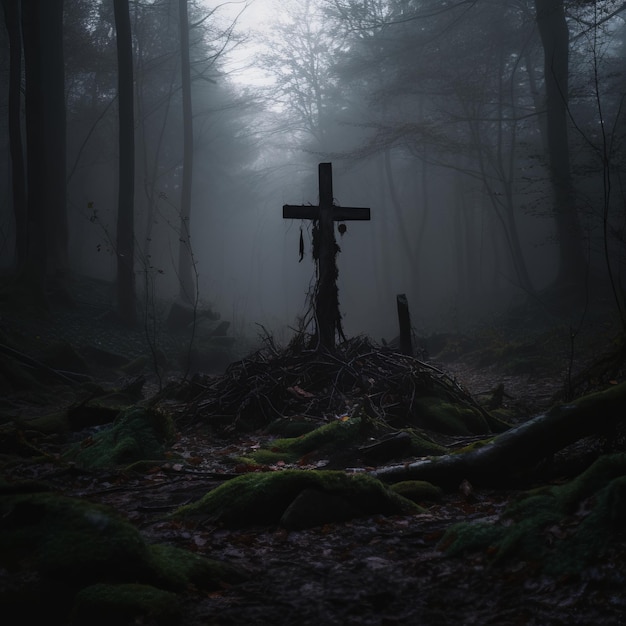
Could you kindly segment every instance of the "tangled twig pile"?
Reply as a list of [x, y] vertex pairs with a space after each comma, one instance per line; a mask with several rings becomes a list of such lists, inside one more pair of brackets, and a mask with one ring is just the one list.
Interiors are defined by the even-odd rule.
[[435, 367], [413, 358], [373, 344], [369, 339], [361, 336], [342, 342], [334, 352], [305, 350], [306, 340], [298, 335], [286, 349], [278, 349], [269, 338], [263, 348], [247, 358], [232, 364], [221, 377], [196, 379], [191, 383], [185, 398], [189, 415], [196, 419], [218, 420], [233, 426], [241, 420], [256, 426], [263, 426], [278, 418], [296, 416], [325, 421], [364, 410], [371, 418], [382, 419], [391, 426], [400, 427], [415, 417], [415, 399], [434, 395], [481, 410], [471, 396], [453, 379]]

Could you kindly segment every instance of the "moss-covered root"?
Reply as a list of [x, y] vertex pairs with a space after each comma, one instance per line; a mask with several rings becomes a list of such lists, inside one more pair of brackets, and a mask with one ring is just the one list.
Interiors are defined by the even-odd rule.
[[81, 590], [77, 595], [70, 619], [71, 626], [82, 626], [86, 624], [93, 626], [108, 626], [114, 624], [129, 624], [146, 623], [165, 626], [180, 623], [181, 616], [178, 595], [148, 585], [136, 584], [110, 584], [100, 583]]
[[[307, 462], [315, 458], [325, 458], [343, 454], [348, 450], [353, 450], [355, 459], [360, 457], [361, 461], [370, 464], [382, 462], [391, 458], [411, 456], [442, 455], [446, 453], [447, 449], [435, 443], [422, 433], [416, 430], [389, 433], [373, 444], [362, 446], [365, 428], [362, 418], [358, 417], [345, 420], [337, 420], [309, 430], [298, 436], [280, 438], [270, 441], [266, 446], [238, 459], [243, 463], [270, 465], [281, 462], [294, 463], [305, 458]], [[303, 422], [294, 422], [294, 428], [306, 428], [310, 425]], [[286, 428], [288, 421], [282, 420], [273, 428]]]
[[362, 426], [360, 418], [344, 420], [336, 420], [318, 427], [299, 436], [275, 439], [269, 443], [268, 447], [256, 451], [240, 460], [269, 465], [282, 461], [288, 463], [294, 463], [306, 455], [314, 453], [322, 455], [332, 454], [351, 445], [357, 446]]
[[[17, 483], [0, 491], [0, 572], [10, 573], [0, 588], [0, 607], [17, 610], [23, 623], [67, 624], [74, 600], [78, 596], [74, 623], [123, 624], [140, 615], [149, 619], [147, 623], [167, 623], [176, 616], [175, 594], [186, 591], [190, 586], [205, 590], [218, 588], [222, 583], [235, 583], [245, 579], [245, 573], [231, 566], [168, 545], [150, 545], [145, 542], [137, 529], [114, 510], [81, 500], [61, 496], [29, 482], [21, 492]], [[117, 616], [121, 619], [99, 620], [101, 615]], [[94, 619], [83, 619], [87, 613]]]
[[575, 574], [595, 559], [600, 558], [617, 533], [622, 531], [626, 518], [626, 453], [602, 456], [593, 465], [575, 479], [564, 485], [533, 490], [508, 506], [500, 522], [495, 524], [477, 523], [462, 523], [449, 528], [439, 546], [450, 555], [474, 551], [488, 551], [495, 564], [510, 556], [539, 563], [546, 573], [552, 575]]
[[363, 474], [348, 474], [339, 471], [319, 470], [286, 470], [284, 471], [248, 474], [229, 481], [205, 495], [200, 501], [180, 508], [173, 515], [179, 517], [198, 517], [229, 527], [238, 527], [279, 524], [290, 529], [295, 529], [344, 520], [365, 515], [415, 513], [423, 510], [415, 503], [392, 491], [379, 481]]
[[471, 435], [485, 435], [494, 432], [504, 432], [509, 427], [506, 423], [475, 407], [464, 404], [451, 402], [431, 395], [415, 399], [414, 403], [416, 414], [419, 419], [418, 426], [437, 432], [452, 435], [464, 436]]
[[65, 457], [80, 465], [91, 469], [127, 465], [143, 460], [156, 460], [164, 458], [165, 446], [174, 439], [175, 430], [172, 418], [158, 409], [136, 405], [126, 410], [117, 417], [112, 425], [93, 436], [87, 443], [78, 444], [69, 450]]
[[437, 501], [441, 499], [443, 495], [443, 490], [436, 486], [426, 481], [413, 480], [397, 482], [389, 487], [396, 493], [414, 502], [419, 503], [427, 501]]

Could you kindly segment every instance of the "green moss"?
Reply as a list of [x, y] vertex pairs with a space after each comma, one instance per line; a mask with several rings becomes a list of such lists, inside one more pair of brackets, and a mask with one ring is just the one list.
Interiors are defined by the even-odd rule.
[[414, 401], [416, 414], [419, 420], [419, 425], [436, 432], [453, 435], [476, 435], [490, 433], [491, 429], [484, 415], [478, 409], [460, 404], [454, 404], [436, 397], [421, 397]]
[[331, 453], [344, 448], [350, 444], [356, 444], [361, 430], [361, 422], [360, 418], [343, 421], [337, 420], [323, 425], [298, 437], [286, 438], [280, 438], [269, 442], [265, 448], [256, 451], [246, 456], [245, 461], [261, 464], [274, 464], [279, 461], [294, 463], [304, 455], [314, 453], [322, 455]]
[[412, 480], [397, 482], [389, 487], [391, 490], [412, 501], [417, 503], [428, 500], [440, 500], [443, 494], [442, 490], [438, 487], [426, 481]]
[[505, 409], [500, 409], [498, 410], [489, 412], [485, 411], [484, 416], [490, 432], [499, 433], [505, 432], [512, 427], [508, 420], [515, 417], [515, 412]]
[[319, 421], [308, 420], [301, 417], [286, 417], [275, 420], [268, 425], [265, 431], [267, 434], [291, 438], [302, 436], [314, 430], [319, 427]]
[[152, 561], [155, 569], [157, 585], [171, 590], [182, 591], [192, 584], [199, 588], [206, 589], [217, 589], [225, 583], [232, 584], [241, 582], [247, 578], [247, 574], [241, 570], [227, 563], [207, 558], [170, 545], [159, 544], [150, 546]]
[[297, 462], [301, 455], [290, 451], [280, 451], [261, 448], [246, 456], [237, 458], [239, 463], [250, 465], [274, 465], [280, 462], [292, 464]]
[[[343, 421], [335, 421], [316, 428], [298, 437], [280, 438], [268, 442], [266, 446], [238, 459], [239, 462], [252, 465], [274, 465], [280, 462], [291, 464], [296, 463], [306, 455], [313, 455], [319, 458], [324, 456], [344, 451], [350, 447], [356, 448], [362, 441], [364, 437], [364, 429], [361, 417]], [[418, 429], [408, 429], [411, 439], [410, 449], [406, 455], [419, 456], [442, 455], [448, 452], [447, 448], [434, 442], [426, 435]], [[387, 424], [375, 426], [376, 433], [383, 437], [391, 432]]]
[[452, 452], [455, 454], [461, 454], [475, 450], [483, 447], [494, 441], [493, 437], [490, 438], [477, 440], [467, 445], [457, 449]]
[[448, 453], [448, 449], [447, 448], [432, 441], [424, 435], [416, 432], [414, 428], [407, 431], [411, 434], [411, 445], [410, 454], [414, 456], [436, 456]]
[[225, 526], [236, 527], [277, 524], [288, 507], [303, 490], [312, 489], [340, 496], [363, 515], [409, 513], [421, 510], [414, 503], [393, 492], [376, 479], [362, 474], [350, 475], [339, 471], [295, 470], [248, 474], [228, 481], [204, 496], [200, 501], [180, 508], [173, 515], [179, 517], [197, 516]]
[[145, 570], [150, 555], [147, 547], [136, 529], [111, 509], [48, 492], [43, 492], [0, 497], [0, 516], [4, 522], [0, 538], [0, 564], [8, 569], [33, 568], [49, 577], [59, 577], [70, 582], [84, 583], [117, 574], [132, 579]]
[[553, 488], [553, 491], [558, 498], [561, 505], [566, 512], [573, 512], [580, 501], [593, 495], [616, 478], [626, 474], [626, 454], [622, 453], [601, 456], [586, 470], [574, 480], [561, 486]]
[[[510, 421], [515, 419], [519, 414], [519, 412], [509, 408], [504, 407], [500, 407], [495, 409], [491, 409], [489, 412], [490, 417], [500, 423], [504, 430], [511, 428]], [[493, 430], [497, 432], [501, 432], [495, 429]]]
[[[554, 575], [576, 573], [593, 560], [600, 558], [616, 533], [621, 531], [626, 520], [626, 453], [602, 456], [577, 478], [564, 485], [533, 490], [510, 504], [498, 524], [462, 523], [449, 528], [440, 545], [451, 555], [477, 550], [488, 550], [495, 563], [512, 556], [531, 561], [539, 561], [546, 573]], [[588, 515], [580, 515], [576, 511], [589, 510]]]
[[488, 551], [491, 553], [496, 549], [506, 531], [502, 526], [483, 523], [474, 523], [462, 522], [453, 525], [446, 531], [439, 544], [440, 549], [445, 550], [448, 556], [455, 556], [466, 553]]
[[125, 584], [119, 585], [99, 583], [81, 590], [76, 597], [70, 623], [77, 626], [87, 624], [94, 626], [108, 626], [112, 624], [129, 624], [144, 623], [168, 625], [179, 622], [181, 617], [178, 597], [174, 594], [148, 585], [136, 584]]
[[135, 406], [121, 413], [111, 426], [94, 435], [89, 441], [76, 445], [69, 450], [66, 457], [85, 467], [98, 468], [132, 464], [137, 461], [163, 459], [165, 451], [164, 445], [172, 440], [175, 432], [173, 422], [170, 417], [158, 410]]
[[[93, 618], [97, 620], [99, 615], [118, 616], [117, 610], [140, 611], [135, 615], [145, 615], [156, 621], [174, 614], [168, 612], [175, 604], [175, 596], [171, 592], [183, 592], [192, 585], [200, 589], [215, 589], [223, 583], [235, 584], [246, 577], [244, 572], [227, 564], [216, 561], [167, 545], [148, 545], [134, 526], [110, 508], [44, 491], [35, 491], [44, 487], [31, 483], [5, 485], [0, 498], [0, 569], [16, 574], [14, 583], [8, 590], [0, 588], [0, 605], [17, 606], [32, 622], [66, 623], [74, 596], [79, 592], [79, 617], [95, 610]], [[129, 622], [103, 618], [96, 623], [116, 624]], [[95, 623], [91, 620], [84, 620], [75, 616], [74, 623]], [[137, 597], [131, 601], [128, 596], [136, 593]]]

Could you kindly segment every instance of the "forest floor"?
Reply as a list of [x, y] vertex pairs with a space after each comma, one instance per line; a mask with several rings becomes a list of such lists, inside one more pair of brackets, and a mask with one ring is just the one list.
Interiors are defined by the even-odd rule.
[[[556, 578], [544, 575], [538, 562], [513, 558], [494, 566], [487, 551], [450, 558], [439, 547], [446, 529], [460, 521], [496, 520], [506, 505], [519, 493], [518, 489], [460, 489], [427, 506], [426, 511], [417, 515], [373, 516], [296, 531], [275, 527], [256, 527], [234, 530], [207, 524], [166, 519], [163, 514], [200, 497], [223, 482], [219, 475], [237, 471], [231, 459], [257, 448], [270, 437], [262, 431], [217, 433], [198, 420], [178, 423], [179, 433], [171, 451], [185, 462], [166, 461], [142, 473], [113, 470], [84, 470], [57, 462], [68, 445], [90, 435], [86, 432], [48, 434], [35, 441], [48, 455], [47, 459], [20, 459], [8, 449], [2, 449], [2, 474], [11, 480], [33, 479], [46, 481], [57, 492], [112, 506], [126, 516], [149, 542], [166, 543], [233, 564], [251, 574], [247, 581], [208, 592], [190, 588], [183, 596], [183, 623], [188, 626], [242, 624], [267, 625], [430, 624], [559, 625], [626, 624], [626, 534], [578, 575]], [[600, 354], [610, 347], [611, 333], [607, 324], [598, 321], [588, 333], [581, 332], [574, 342], [562, 325], [548, 334], [561, 346], [556, 351], [543, 331], [540, 338], [529, 329], [516, 329], [516, 339], [491, 328], [481, 349], [453, 335], [432, 362], [477, 397], [503, 384], [504, 403], [515, 408], [518, 423], [547, 409]], [[106, 311], [89, 304], [46, 320], [27, 319], [4, 306], [0, 330], [29, 355], [49, 338], [68, 338], [80, 344], [84, 339], [133, 358], [144, 350], [142, 333], [120, 330], [103, 319]], [[51, 404], [23, 391], [3, 390], [2, 416], [35, 417], [73, 402], [73, 394], [60, 385]], [[598, 435], [576, 443], [577, 451], [599, 455], [613, 443]], [[119, 387], [124, 382], [119, 372], [101, 370], [101, 383]], [[157, 387], [153, 379], [143, 389], [149, 393]], [[585, 375], [576, 384], [594, 385]], [[7, 572], [2, 571], [0, 585], [7, 584]], [[568, 477], [549, 477], [556, 484]], [[278, 471], [284, 467], [267, 467], [266, 471]]]

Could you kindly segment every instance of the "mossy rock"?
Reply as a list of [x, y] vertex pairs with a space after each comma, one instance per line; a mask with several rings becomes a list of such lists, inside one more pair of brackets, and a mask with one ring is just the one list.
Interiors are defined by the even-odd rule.
[[0, 590], [0, 605], [18, 610], [23, 623], [66, 624], [75, 593], [84, 586], [103, 580], [109, 581], [119, 579], [128, 583], [150, 572], [150, 551], [135, 529], [113, 511], [81, 501], [63, 497], [53, 493], [34, 493], [0, 497], [0, 567], [10, 573], [12, 588]]
[[492, 432], [488, 421], [483, 413], [476, 408], [430, 396], [415, 399], [414, 403], [416, 415], [420, 426], [438, 433], [453, 435], [478, 435]]
[[314, 453], [318, 455], [326, 455], [341, 450], [345, 450], [348, 445], [356, 446], [361, 432], [361, 418], [354, 418], [343, 421], [338, 420], [325, 424], [298, 437], [280, 438], [269, 442], [266, 447], [247, 455], [243, 461], [269, 465], [282, 461], [288, 463], [295, 463], [304, 456]]
[[[213, 523], [230, 527], [238, 527], [279, 524], [285, 513], [303, 491], [312, 490], [333, 496], [330, 500], [336, 505], [336, 498], [343, 500], [348, 508], [342, 506], [341, 513], [337, 516], [337, 507], [329, 506], [325, 515], [315, 519], [313, 525], [344, 520], [346, 510], [351, 509], [350, 518], [378, 514], [386, 515], [418, 512], [422, 510], [416, 504], [392, 491], [378, 480], [363, 474], [348, 474], [339, 471], [321, 470], [283, 470], [285, 471], [247, 474], [226, 482], [207, 494], [198, 502], [184, 506], [173, 513], [174, 517], [200, 517]], [[300, 520], [296, 526], [305, 527], [305, 520]], [[293, 522], [288, 522], [289, 526], [294, 527]]]
[[447, 448], [435, 443], [423, 433], [418, 432], [415, 428], [402, 431], [394, 431], [386, 433], [378, 439], [359, 448], [358, 453], [360, 460], [367, 465], [380, 465], [395, 459], [401, 459], [409, 457], [428, 456], [435, 456], [444, 454], [448, 452]]
[[65, 457], [86, 468], [98, 468], [128, 465], [141, 460], [156, 460], [165, 458], [165, 445], [172, 441], [175, 435], [175, 430], [172, 418], [158, 409], [135, 406], [121, 413], [111, 426], [101, 431], [88, 440], [71, 448]]
[[412, 501], [418, 503], [425, 501], [437, 501], [441, 499], [443, 495], [443, 491], [438, 487], [426, 481], [412, 480], [397, 482], [389, 487], [391, 490]]
[[151, 563], [153, 570], [152, 582], [160, 587], [176, 591], [184, 591], [191, 585], [201, 589], [210, 590], [217, 589], [226, 584], [237, 584], [247, 579], [248, 575], [243, 570], [225, 562], [212, 559], [166, 544], [157, 544], [149, 546], [151, 555]]
[[319, 421], [296, 416], [297, 417], [284, 417], [273, 421], [266, 427], [265, 432], [270, 435], [273, 435], [285, 438], [293, 438], [302, 436], [320, 427]]
[[50, 578], [60, 578], [72, 583], [82, 584], [118, 574], [130, 581], [147, 572], [151, 557], [148, 546], [144, 542], [136, 529], [113, 510], [84, 501], [61, 496], [51, 492], [19, 493], [0, 497], [0, 514], [2, 531], [0, 535], [0, 564], [9, 570], [31, 568]]
[[[9, 572], [13, 587], [0, 589], [0, 605], [18, 608], [24, 622], [66, 623], [76, 593], [89, 588], [78, 604], [80, 611], [102, 604], [103, 612], [121, 609], [148, 611], [151, 619], [171, 614], [165, 608], [175, 606], [173, 593], [184, 592], [191, 586], [205, 590], [216, 589], [224, 583], [232, 584], [245, 580], [246, 574], [237, 568], [172, 546], [147, 544], [137, 529], [112, 508], [46, 491], [46, 486], [32, 481], [27, 483], [1, 483], [0, 496], [0, 568]], [[138, 605], [128, 600], [128, 590], [138, 583], [142, 598]], [[95, 591], [104, 582], [110, 589], [101, 588], [94, 596]], [[112, 619], [109, 623], [131, 623]], [[75, 619], [73, 623], [95, 623]], [[164, 611], [150, 612], [160, 606]]]
[[[507, 507], [499, 523], [459, 523], [450, 528], [441, 540], [440, 547], [452, 556], [468, 552], [488, 550], [495, 564], [511, 557], [539, 563], [546, 574], [557, 576], [579, 573], [585, 566], [601, 557], [615, 536], [622, 532], [626, 518], [626, 453], [602, 456], [575, 479], [563, 485], [537, 489], [526, 493]], [[586, 507], [590, 510], [586, 515], [575, 514]]]
[[160, 625], [166, 625], [179, 623], [181, 618], [180, 601], [177, 595], [149, 585], [135, 584], [110, 584], [100, 583], [88, 587], [80, 591], [76, 597], [70, 620], [71, 626], [80, 626], [87, 624], [94, 626], [108, 626], [112, 624], [129, 624], [146, 623]]

